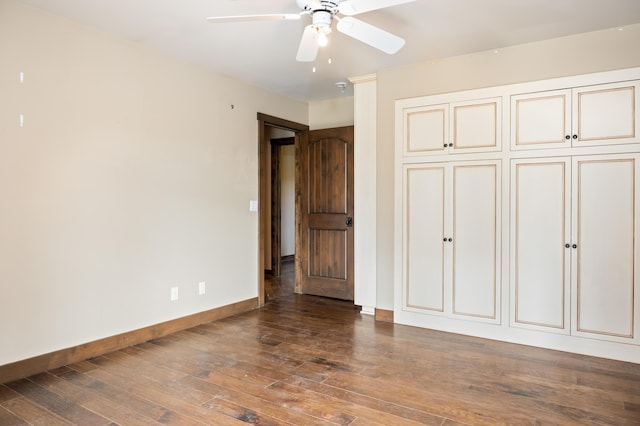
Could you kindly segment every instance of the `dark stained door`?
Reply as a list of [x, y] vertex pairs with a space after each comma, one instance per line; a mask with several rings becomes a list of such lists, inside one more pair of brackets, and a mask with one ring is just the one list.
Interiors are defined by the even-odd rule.
[[302, 293], [349, 300], [353, 300], [354, 293], [353, 250], [354, 243], [353, 226], [353, 146], [354, 136], [353, 126], [310, 131], [300, 136], [300, 201], [300, 289]]

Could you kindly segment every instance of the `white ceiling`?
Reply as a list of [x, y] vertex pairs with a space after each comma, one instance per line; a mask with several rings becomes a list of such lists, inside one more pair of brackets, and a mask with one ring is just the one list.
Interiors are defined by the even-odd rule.
[[[312, 101], [342, 96], [335, 83], [351, 77], [373, 73], [381, 69], [430, 60], [585, 32], [615, 28], [640, 22], [640, 0], [421, 0], [359, 15], [358, 18], [405, 38], [407, 44], [396, 55], [388, 55], [335, 31], [330, 36], [329, 46], [320, 49], [316, 63], [299, 63], [295, 59], [301, 33], [310, 20], [306, 15], [299, 21], [272, 21], [211, 24], [204, 19], [209, 16], [300, 12], [294, 0], [20, 0], [27, 3], [144, 45], [188, 60], [268, 90], [306, 101]], [[345, 95], [353, 94], [350, 84]]]

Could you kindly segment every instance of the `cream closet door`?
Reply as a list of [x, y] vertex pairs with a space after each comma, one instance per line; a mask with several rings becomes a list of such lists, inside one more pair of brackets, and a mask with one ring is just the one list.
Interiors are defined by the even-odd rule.
[[497, 305], [499, 281], [498, 276], [499, 253], [500, 205], [500, 161], [492, 161], [480, 163], [452, 163], [452, 213], [450, 230], [452, 250], [452, 315], [471, 316], [480, 319], [494, 320], [498, 318]]
[[511, 203], [510, 207], [511, 219], [511, 304], [514, 308], [511, 312], [511, 326], [541, 329], [569, 334], [570, 291], [571, 217], [571, 160], [567, 158], [538, 159], [513, 160], [511, 170]]
[[573, 278], [573, 330], [574, 334], [608, 339], [631, 340], [635, 333], [635, 316], [638, 290], [634, 274], [635, 265], [637, 205], [636, 201], [637, 169], [638, 155], [576, 157], [573, 161], [573, 199], [575, 204], [573, 215], [573, 268], [575, 272]]
[[480, 162], [433, 163], [404, 166], [403, 271], [403, 309], [439, 315], [473, 317], [478, 320], [494, 322], [499, 319], [497, 310], [499, 258], [500, 200], [500, 160]]
[[445, 275], [445, 210], [446, 202], [445, 183], [447, 166], [441, 164], [426, 164], [428, 165], [405, 166], [404, 175], [404, 210], [405, 216], [403, 221], [404, 249], [404, 307], [412, 309], [425, 310], [435, 313], [444, 312]]

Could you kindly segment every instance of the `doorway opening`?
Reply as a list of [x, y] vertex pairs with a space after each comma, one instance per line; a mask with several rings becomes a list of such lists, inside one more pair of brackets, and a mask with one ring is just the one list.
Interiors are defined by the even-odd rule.
[[[283, 292], [292, 292], [299, 279], [300, 270], [299, 263], [295, 260], [298, 246], [296, 227], [299, 223], [299, 216], [295, 208], [295, 194], [299, 193], [297, 177], [297, 149], [300, 132], [308, 131], [308, 126], [264, 114], [258, 112], [259, 130], [259, 265], [258, 271], [259, 277], [259, 306], [263, 306], [270, 298], [276, 297]], [[293, 204], [293, 217], [285, 217], [285, 227], [283, 230], [283, 202]], [[282, 198], [283, 180], [283, 172], [286, 176], [285, 190], [290, 193], [292, 188], [294, 199]], [[290, 164], [293, 155], [294, 170], [281, 168], [283, 161]], [[291, 214], [290, 208], [287, 204], [285, 215]], [[293, 242], [289, 239], [290, 233], [295, 236]], [[285, 252], [285, 262], [281, 261]], [[287, 241], [282, 241], [285, 235]]]
[[[280, 129], [269, 128], [271, 133], [270, 146], [270, 173], [267, 173], [270, 188], [267, 202], [270, 206], [266, 229], [271, 231], [265, 232], [265, 302], [269, 301], [282, 296], [294, 294], [295, 262], [295, 214], [296, 150], [294, 133]], [[288, 134], [284, 137], [273, 138], [274, 134]], [[269, 210], [269, 205], [264, 207]]]

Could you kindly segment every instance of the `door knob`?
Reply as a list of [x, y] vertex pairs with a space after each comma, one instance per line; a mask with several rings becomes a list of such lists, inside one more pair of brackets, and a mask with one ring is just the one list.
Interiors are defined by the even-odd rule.
[[346, 222], [347, 227], [353, 227], [353, 218], [351, 217], [347, 217]]

